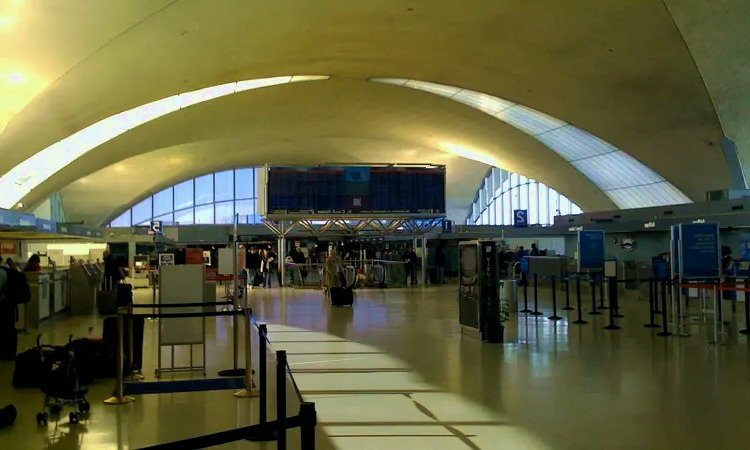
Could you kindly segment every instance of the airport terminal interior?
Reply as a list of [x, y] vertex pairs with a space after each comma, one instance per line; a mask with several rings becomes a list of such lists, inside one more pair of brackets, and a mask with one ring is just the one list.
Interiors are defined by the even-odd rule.
[[747, 446], [750, 436], [745, 413], [750, 401], [750, 73], [750, 2], [743, 0], [631, 0], [627, 1], [411, 0], [261, 2], [253, 0], [0, 0], [0, 449], [357, 449], [701, 450]]

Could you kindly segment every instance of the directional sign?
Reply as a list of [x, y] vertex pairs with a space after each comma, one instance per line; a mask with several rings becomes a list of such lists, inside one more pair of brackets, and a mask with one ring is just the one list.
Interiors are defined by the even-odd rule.
[[679, 246], [678, 250], [679, 264], [679, 269], [683, 278], [719, 278], [721, 274], [721, 259], [719, 229], [717, 224], [680, 224], [679, 229]]
[[528, 210], [514, 210], [514, 227], [528, 227]]
[[583, 230], [578, 232], [578, 266], [579, 270], [584, 269], [603, 269], [605, 256], [604, 239], [604, 231], [596, 230]]
[[175, 265], [175, 255], [171, 253], [162, 253], [158, 255], [159, 259], [159, 266], [165, 266], [169, 265], [170, 266]]
[[163, 226], [162, 221], [151, 221], [150, 224], [149, 234], [157, 235], [161, 235], [163, 232]]

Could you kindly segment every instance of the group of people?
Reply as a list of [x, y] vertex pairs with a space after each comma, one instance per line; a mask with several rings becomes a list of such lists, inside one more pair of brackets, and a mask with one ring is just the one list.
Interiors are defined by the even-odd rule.
[[283, 284], [279, 267], [278, 254], [272, 249], [265, 249], [251, 248], [246, 255], [246, 275], [248, 284], [252, 286], [271, 288], [273, 278], [277, 279], [278, 285], [280, 288]]

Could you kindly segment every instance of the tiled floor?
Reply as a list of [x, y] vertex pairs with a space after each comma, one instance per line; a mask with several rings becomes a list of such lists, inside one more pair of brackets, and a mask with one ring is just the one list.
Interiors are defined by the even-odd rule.
[[[315, 402], [321, 426], [319, 448], [360, 449], [561, 449], [566, 450], [609, 449], [711, 449], [741, 447], [750, 437], [746, 411], [750, 404], [750, 350], [744, 337], [736, 333], [743, 309], [741, 304], [737, 316], [729, 315], [729, 333], [723, 346], [708, 346], [706, 328], [695, 326], [691, 338], [658, 338], [653, 330], [642, 327], [647, 321], [647, 303], [624, 299], [620, 331], [603, 330], [607, 316], [586, 316], [587, 326], [548, 321], [548, 303], [542, 302], [543, 317], [519, 317], [517, 343], [502, 345], [481, 343], [459, 335], [456, 287], [427, 288], [361, 291], [353, 309], [331, 308], [317, 291], [250, 290], [249, 303], [259, 321], [269, 323], [269, 338], [277, 350], [287, 350], [296, 381], [305, 399]], [[112, 382], [98, 382], [88, 395], [93, 407], [91, 420], [85, 425], [38, 428], [33, 420], [42, 398], [37, 390], [15, 390], [10, 387], [12, 364], [0, 363], [0, 404], [13, 403], [20, 407], [17, 425], [0, 431], [0, 449], [31, 448], [86, 449], [135, 448], [255, 424], [258, 400], [236, 399], [230, 391], [150, 395], [139, 396], [133, 405], [113, 407], [100, 403], [112, 390]], [[209, 377], [231, 366], [231, 320], [225, 317], [207, 321], [207, 362]], [[70, 332], [84, 336], [91, 325], [100, 334], [100, 323], [91, 317], [58, 318], [42, 323], [45, 341], [64, 342]], [[147, 322], [144, 373], [152, 381], [156, 357], [155, 322]], [[220, 448], [276, 448], [274, 444], [242, 442]], [[21, 347], [31, 346], [34, 335], [23, 336]], [[151, 299], [145, 291], [138, 291], [137, 300]], [[288, 448], [299, 448], [294, 435]]]

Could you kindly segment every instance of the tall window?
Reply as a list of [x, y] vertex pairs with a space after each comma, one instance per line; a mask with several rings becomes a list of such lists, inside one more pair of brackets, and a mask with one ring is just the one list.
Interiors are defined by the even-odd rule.
[[254, 224], [261, 223], [261, 218], [257, 213], [257, 199], [258, 191], [256, 183], [263, 168], [239, 168], [231, 170], [209, 174], [185, 181], [163, 190], [140, 202], [121, 214], [107, 226], [112, 227], [125, 227], [147, 225], [153, 220], [160, 220], [170, 225], [234, 224], [235, 214], [239, 214], [239, 224]]
[[[495, 168], [490, 171], [480, 186], [483, 186], [471, 208], [467, 223], [472, 224], [513, 225], [513, 210], [519, 209], [528, 211], [529, 224], [545, 226], [553, 224], [555, 216], [583, 213], [579, 207], [553, 189], [541, 183], [522, 175]], [[495, 190], [487, 189], [486, 186], [498, 186]]]

